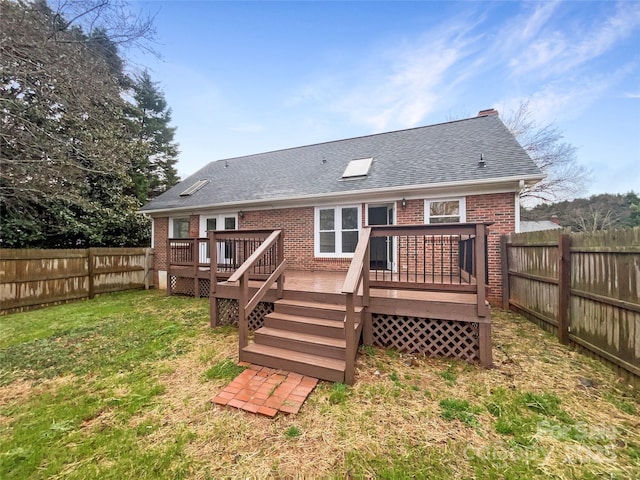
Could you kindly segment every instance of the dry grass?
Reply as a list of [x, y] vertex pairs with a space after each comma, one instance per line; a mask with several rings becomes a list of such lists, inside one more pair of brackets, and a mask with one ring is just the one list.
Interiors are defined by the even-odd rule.
[[[224, 387], [224, 382], [203, 382], [202, 374], [206, 367], [236, 355], [236, 334], [199, 336], [197, 349], [179, 360], [168, 362], [174, 370], [161, 378], [167, 388], [162, 404], [153, 413], [162, 424], [155, 434], [146, 438], [150, 442], [164, 443], [179, 429], [188, 430], [193, 436], [185, 452], [195, 461], [191, 468], [192, 478], [227, 477], [321, 477], [349, 475], [354, 463], [359, 464], [358, 475], [375, 476], [379, 462], [368, 465], [370, 459], [389, 459], [388, 467], [393, 468], [393, 458], [411, 458], [419, 451], [437, 452], [437, 459], [448, 461], [448, 475], [459, 478], [474, 476], [474, 469], [465, 458], [469, 453], [499, 455], [509, 459], [514, 455], [508, 441], [492, 427], [495, 420], [486, 410], [478, 415], [476, 428], [440, 417], [439, 399], [450, 398], [465, 400], [480, 408], [497, 388], [517, 392], [549, 393], [559, 397], [563, 409], [571, 414], [585, 434], [599, 437], [598, 446], [560, 440], [542, 429], [535, 434], [535, 441], [545, 454], [538, 467], [543, 474], [560, 478], [573, 478], [573, 467], [566, 462], [571, 458], [590, 462], [589, 469], [595, 474], [609, 472], [614, 465], [624, 475], [638, 472], [638, 465], [617, 466], [615, 449], [630, 442], [640, 445], [640, 423], [637, 416], [621, 412], [602, 396], [611, 389], [634, 393], [633, 389], [624, 387], [608, 368], [557, 343], [554, 338], [518, 317], [507, 313], [499, 313], [494, 316], [494, 369], [488, 370], [456, 361], [424, 358], [418, 355], [402, 355], [375, 349], [359, 356], [356, 382], [343, 404], [330, 404], [331, 384], [321, 383], [297, 416], [282, 415], [271, 419], [223, 407], [212, 406], [209, 400]], [[292, 426], [302, 433], [291, 440], [284, 434]], [[589, 379], [596, 387], [585, 387], [579, 379]], [[443, 378], [443, 371], [455, 377], [454, 383]]]
[[[228, 327], [210, 331], [205, 320], [193, 326], [197, 334], [179, 341], [189, 344], [184, 353], [142, 365], [152, 373], [149, 378], [163, 386], [160, 393], [126, 419], [124, 426], [118, 424], [122, 415], [114, 408], [103, 408], [79, 426], [83, 437], [91, 440], [113, 429], [123, 428], [142, 433], [133, 440], [139, 452], [155, 452], [167, 456], [167, 464], [180, 466], [153, 474], [163, 478], [299, 478], [303, 477], [472, 478], [640, 478], [640, 398], [637, 390], [621, 381], [608, 367], [558, 344], [556, 339], [515, 314], [494, 311], [494, 368], [489, 370], [451, 359], [434, 359], [376, 349], [364, 349], [358, 357], [356, 384], [345, 389], [322, 381], [297, 415], [280, 414], [273, 419], [211, 404], [210, 400], [226, 386], [224, 380], [207, 380], [204, 373], [213, 366], [228, 359], [237, 359], [237, 332]], [[65, 376], [36, 383], [18, 379], [0, 389], [0, 409], [10, 412], [15, 405], [83, 379]], [[56, 475], [76, 478], [92, 461], [97, 476], [101, 468], [114, 468], [119, 457], [103, 453], [64, 465]], [[462, 420], [443, 419], [443, 402], [453, 400], [464, 408]], [[108, 393], [123, 402], [139, 384], [117, 386], [117, 378], [105, 377], [115, 385]], [[525, 426], [523, 433], [498, 431], [499, 411], [504, 411], [506, 420], [515, 422], [515, 427]], [[11, 416], [0, 416], [0, 433], [10, 431]], [[527, 405], [525, 399], [542, 402], [538, 405]]]

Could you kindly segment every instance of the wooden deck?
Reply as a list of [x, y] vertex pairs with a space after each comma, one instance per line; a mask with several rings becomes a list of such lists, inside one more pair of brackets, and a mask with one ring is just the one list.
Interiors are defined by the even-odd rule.
[[[457, 225], [369, 227], [363, 229], [348, 271], [302, 271], [286, 265], [282, 231], [256, 231], [210, 232], [208, 238], [175, 240], [175, 250], [169, 240], [168, 294], [187, 294], [211, 297], [211, 327], [231, 323], [239, 326], [239, 359], [272, 368], [277, 368], [336, 382], [354, 383], [355, 379], [355, 362], [358, 345], [362, 343], [435, 356], [452, 356], [491, 365], [491, 310], [485, 299], [485, 279], [486, 232], [484, 224], [461, 224]], [[394, 237], [397, 244], [412, 247], [410, 251], [399, 250], [397, 264], [400, 272], [370, 269], [370, 239], [379, 236]], [[232, 243], [233, 258], [220, 265], [216, 258], [217, 248], [208, 249], [207, 245], [219, 245]], [[210, 260], [202, 254], [211, 251]], [[214, 272], [210, 265], [218, 265]], [[252, 342], [249, 331], [254, 331]]]

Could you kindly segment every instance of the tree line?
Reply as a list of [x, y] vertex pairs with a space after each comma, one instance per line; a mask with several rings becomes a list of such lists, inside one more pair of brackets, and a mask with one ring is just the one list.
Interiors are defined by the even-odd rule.
[[604, 194], [594, 195], [588, 198], [580, 198], [553, 203], [541, 204], [529, 209], [521, 209], [521, 220], [550, 220], [553, 216], [557, 217], [559, 224], [564, 227], [568, 227], [577, 232], [591, 232], [616, 228], [626, 228], [640, 226], [640, 196], [633, 191], [625, 194]]
[[160, 89], [146, 70], [134, 76], [128, 73], [119, 47], [143, 42], [153, 35], [152, 19], [132, 16], [124, 3], [113, 0], [67, 0], [54, 9], [46, 1], [0, 0], [0, 248], [82, 248], [92, 246], [141, 246], [150, 244], [149, 220], [136, 212], [141, 205], [177, 183], [178, 144], [174, 141], [175, 128], [171, 126], [171, 111]]

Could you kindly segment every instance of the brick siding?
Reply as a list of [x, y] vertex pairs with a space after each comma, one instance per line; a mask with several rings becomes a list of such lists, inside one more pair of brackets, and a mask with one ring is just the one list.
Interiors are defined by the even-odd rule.
[[[351, 259], [331, 258], [315, 258], [314, 253], [314, 207], [301, 207], [296, 208], [247, 211], [238, 220], [240, 230], [261, 229], [283, 229], [285, 234], [285, 251], [289, 264], [297, 269], [312, 271], [316, 270], [347, 271]], [[489, 229], [488, 245], [489, 283], [488, 297], [492, 303], [500, 302], [502, 293], [501, 278], [500, 235], [515, 232], [515, 201], [514, 192], [484, 195], [471, 195], [466, 197], [466, 221], [471, 223], [476, 222], [494, 222]], [[405, 209], [401, 206], [401, 201], [396, 202], [396, 216], [398, 224], [424, 224], [424, 199], [407, 200]], [[168, 231], [168, 217], [154, 218], [155, 238], [156, 270], [166, 270], [166, 242]], [[199, 237], [199, 215], [190, 215], [190, 236]], [[363, 223], [365, 216], [365, 204], [361, 204]]]

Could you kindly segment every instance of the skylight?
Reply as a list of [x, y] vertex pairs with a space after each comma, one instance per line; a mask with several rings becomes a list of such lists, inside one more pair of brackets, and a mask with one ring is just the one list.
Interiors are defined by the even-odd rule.
[[198, 180], [197, 182], [192, 185], [182, 192], [181, 191], [180, 196], [189, 196], [193, 194], [199, 190], [206, 185], [209, 181], [207, 180]]
[[351, 160], [342, 175], [342, 179], [349, 178], [363, 177], [368, 175], [372, 162], [373, 158], [362, 158], [364, 159]]

